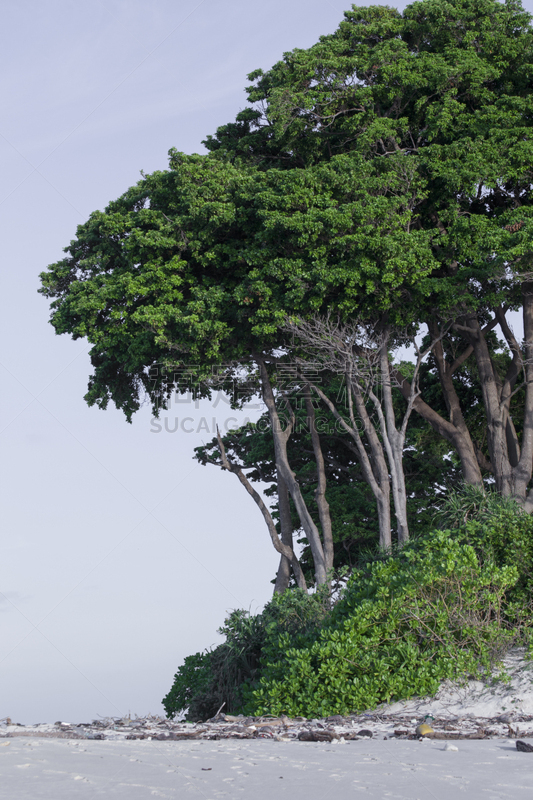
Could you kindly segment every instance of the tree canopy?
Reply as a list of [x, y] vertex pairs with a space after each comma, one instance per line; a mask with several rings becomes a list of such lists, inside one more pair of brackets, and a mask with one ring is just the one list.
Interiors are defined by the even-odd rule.
[[[205, 142], [212, 151], [255, 164], [261, 169], [306, 169], [309, 165], [331, 161], [340, 153], [356, 153], [371, 162], [405, 157], [427, 193], [408, 229], [431, 232], [432, 257], [439, 262], [419, 295], [409, 294], [408, 303], [418, 320], [432, 321], [452, 317], [464, 344], [463, 353], [447, 361], [443, 351], [436, 353], [437, 367], [450, 418], [451, 428], [425, 409], [426, 417], [459, 450], [466, 481], [481, 482], [483, 470], [492, 473], [499, 491], [516, 496], [529, 509], [533, 504], [527, 497], [531, 472], [533, 427], [530, 362], [532, 339], [531, 280], [532, 48], [531, 20], [518, 1], [426, 0], [409, 5], [402, 13], [385, 7], [353, 8], [335, 32], [307, 50], [291, 51], [269, 71], [251, 73], [250, 107]], [[484, 461], [466, 425], [453, 378], [454, 372], [472, 353], [478, 371], [487, 421], [489, 456]], [[509, 359], [505, 369], [495, 367], [486, 335], [499, 325]], [[510, 406], [520, 372], [526, 385], [520, 421], [510, 415]], [[510, 328], [506, 313], [522, 309], [525, 341], [522, 346]], [[523, 430], [522, 441], [516, 435], [516, 421]]]
[[[250, 74], [249, 107], [205, 141], [209, 154], [188, 156], [171, 149], [169, 169], [144, 176], [136, 186], [80, 226], [63, 259], [42, 274], [42, 291], [50, 300], [55, 331], [89, 339], [93, 371], [85, 399], [105, 409], [111, 399], [130, 418], [149, 392], [156, 412], [171, 391], [187, 389], [192, 379], [208, 396], [214, 370], [221, 368], [219, 388], [247, 373], [246, 392], [258, 388], [269, 402], [278, 486], [287, 485], [323, 582], [329, 566], [325, 477], [320, 437], [312, 442], [317, 473], [319, 529], [289, 461], [287, 447], [292, 428], [276, 431], [282, 394], [275, 387], [278, 362], [298, 355], [286, 321], [315, 320], [333, 314], [341, 321], [388, 333], [381, 361], [382, 385], [394, 387], [396, 411], [389, 396], [390, 431], [402, 414], [401, 396], [457, 454], [465, 480], [476, 485], [488, 477], [502, 494], [515, 496], [524, 507], [533, 509], [530, 484], [533, 467], [533, 273], [531, 269], [533, 137], [533, 28], [519, 0], [420, 0], [401, 12], [379, 5], [347, 11], [337, 31], [306, 50], [293, 50], [269, 70]], [[411, 367], [392, 361], [389, 348], [426, 330], [431, 344], [429, 362], [414, 379]], [[372, 423], [362, 394], [358, 412], [366, 428], [359, 463], [370, 454], [374, 463], [386, 428]], [[404, 444], [396, 458], [381, 465], [381, 492], [390, 493], [389, 471], [403, 470]], [[522, 311], [524, 342], [512, 331], [508, 314]]]
[[130, 416], [137, 407], [138, 390], [149, 385], [147, 369], [159, 363], [198, 363], [204, 371], [217, 364], [246, 361], [253, 347], [263, 350], [279, 346], [285, 340], [281, 327], [288, 313], [309, 314], [331, 308], [345, 314], [391, 309], [401, 320], [405, 309], [403, 298], [406, 287], [420, 292], [424, 278], [436, 267], [428, 231], [408, 233], [418, 190], [403, 157], [370, 165], [357, 155], [343, 156], [305, 170], [262, 172], [215, 157], [189, 156], [171, 151], [170, 170], [147, 176], [104, 211], [92, 214], [88, 222], [80, 226], [66, 258], [43, 273], [43, 292], [53, 299], [52, 322], [58, 332], [89, 338], [94, 372], [87, 399], [104, 407], [110, 398]]

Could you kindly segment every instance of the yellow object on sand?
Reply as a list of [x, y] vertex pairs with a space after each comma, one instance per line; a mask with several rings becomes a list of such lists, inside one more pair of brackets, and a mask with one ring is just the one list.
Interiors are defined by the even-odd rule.
[[421, 723], [423, 724], [418, 725], [416, 729], [416, 734], [419, 736], [425, 736], [430, 733], [434, 732], [432, 728], [426, 723]]

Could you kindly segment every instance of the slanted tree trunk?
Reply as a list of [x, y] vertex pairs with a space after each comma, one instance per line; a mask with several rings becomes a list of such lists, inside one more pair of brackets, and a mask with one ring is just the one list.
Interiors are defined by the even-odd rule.
[[286, 483], [304, 532], [309, 543], [314, 563], [316, 584], [321, 585], [327, 583], [327, 572], [324, 552], [319, 532], [308, 510], [295, 475], [290, 466], [287, 451], [287, 442], [293, 423], [289, 423], [286, 429], [283, 429], [279, 417], [272, 388], [264, 359], [258, 354], [254, 354], [254, 358], [259, 367], [263, 398], [269, 414], [274, 444], [276, 466]]
[[506, 435], [506, 415], [505, 402], [502, 404], [500, 381], [495, 370], [487, 342], [476, 315], [472, 314], [465, 319], [463, 324], [456, 323], [455, 328], [462, 333], [468, 342], [472, 345], [480, 380], [482, 397], [486, 415], [487, 427], [487, 441], [490, 460], [495, 480], [497, 491], [506, 496], [513, 496], [513, 471], [508, 454]]
[[533, 283], [524, 283], [522, 287], [523, 297], [524, 351], [523, 365], [525, 377], [525, 396], [522, 441], [518, 464], [515, 469], [515, 494], [523, 503], [524, 510], [533, 513], [533, 489], [527, 493], [527, 488], [533, 474]]
[[[413, 401], [413, 409], [434, 428], [434, 430], [454, 447], [460, 459], [463, 477], [466, 483], [474, 485], [481, 485], [483, 480], [481, 471], [473, 442], [467, 429], [463, 430], [452, 422], [444, 418], [419, 396]], [[392, 374], [395, 378], [402, 394], [406, 400], [411, 396], [412, 385], [401, 373], [398, 369], [392, 369]]]
[[221, 467], [236, 475], [241, 483], [246, 489], [258, 506], [267, 525], [271, 539], [275, 549], [289, 562], [293, 569], [298, 586], [307, 591], [306, 581], [301, 567], [292, 547], [280, 540], [276, 527], [269, 510], [258, 492], [254, 489], [240, 466], [234, 464], [228, 459], [220, 433], [217, 426], [217, 437], [221, 460]]
[[[533, 472], [533, 284], [527, 281], [522, 284], [523, 300], [524, 344], [522, 349], [507, 323], [504, 307], [495, 308], [494, 323], [498, 322], [508, 344], [512, 359], [504, 379], [500, 377], [491, 355], [486, 336], [486, 328], [481, 328], [477, 315], [472, 313], [454, 326], [472, 346], [480, 380], [483, 401], [487, 422], [487, 440], [491, 467], [497, 490], [504, 496], [514, 497], [527, 511], [533, 511], [532, 493], [527, 491]], [[523, 410], [522, 440], [520, 444], [510, 412], [510, 405], [521, 372], [523, 372], [525, 398]]]
[[[286, 483], [278, 469], [277, 477], [278, 510], [279, 514], [281, 533], [281, 542], [293, 549], [293, 529], [289, 493]], [[291, 565], [290, 560], [282, 553], [276, 579], [274, 593], [282, 593], [289, 587], [291, 575]]]
[[334, 563], [334, 549], [331, 519], [329, 505], [326, 498], [326, 488], [327, 484], [324, 459], [321, 446], [319, 434], [316, 427], [316, 416], [309, 384], [305, 384], [304, 391], [309, 428], [317, 470], [317, 484], [315, 496], [323, 537], [323, 543], [326, 571], [330, 576]]
[[[460, 402], [453, 381], [453, 376], [457, 369], [469, 358], [473, 351], [471, 343], [451, 364], [446, 362], [442, 340], [438, 340], [433, 351], [444, 399], [449, 415], [449, 420], [455, 431], [450, 438], [448, 430], [444, 437], [454, 445], [460, 458], [465, 482], [475, 485], [482, 485], [480, 458], [471, 439], [470, 432], [464, 418]], [[430, 320], [428, 324], [428, 329], [433, 338], [437, 329], [436, 320]], [[421, 402], [418, 407], [422, 408]]]

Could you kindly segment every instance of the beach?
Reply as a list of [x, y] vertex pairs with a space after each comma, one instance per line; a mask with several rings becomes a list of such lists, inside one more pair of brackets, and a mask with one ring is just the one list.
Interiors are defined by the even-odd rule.
[[[208, 721], [188, 722], [151, 715], [144, 717], [102, 718], [78, 724], [59, 720], [49, 724], [21, 725], [7, 717], [0, 721], [0, 798], [59, 800], [66, 798], [196, 798], [210, 800], [239, 797], [261, 800], [275, 796], [306, 800], [320, 799], [331, 793], [336, 797], [393, 798], [397, 800], [448, 800], [457, 794], [471, 800], [530, 799], [533, 788], [533, 752], [524, 752], [516, 747], [533, 748], [533, 697], [532, 666], [522, 649], [510, 652], [490, 677], [459, 684], [444, 683], [434, 697], [418, 698], [387, 705], [363, 713], [319, 719], [234, 716], [222, 713]], [[429, 725], [420, 736], [420, 725]]]
[[533, 785], [533, 754], [517, 752], [515, 742], [508, 739], [458, 742], [455, 750], [446, 749], [447, 743], [442, 741], [366, 740], [332, 744], [266, 741], [78, 741], [19, 737], [0, 743], [0, 797], [20, 800], [111, 797], [132, 800], [151, 797], [170, 798], [188, 797], [206, 800], [240, 797], [261, 800], [275, 796], [306, 800], [317, 800], [329, 795], [336, 797], [394, 798], [398, 800], [448, 800], [457, 794], [473, 800], [530, 799]]

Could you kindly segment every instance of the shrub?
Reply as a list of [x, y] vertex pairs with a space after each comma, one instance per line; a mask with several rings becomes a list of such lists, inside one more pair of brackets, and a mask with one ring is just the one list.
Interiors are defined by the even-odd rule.
[[325, 588], [309, 596], [296, 588], [274, 597], [260, 614], [252, 617], [246, 611], [233, 611], [220, 631], [227, 638], [216, 649], [188, 657], [176, 674], [173, 687], [163, 702], [169, 717], [188, 707], [188, 717], [194, 719], [212, 717], [224, 702], [224, 711], [260, 714], [319, 716], [360, 711], [384, 702], [435, 693], [443, 679], [460, 679], [488, 671], [514, 643], [530, 644], [530, 622], [533, 587], [533, 517], [523, 513], [514, 501], [500, 499], [495, 493], [469, 488], [454, 494], [439, 512], [452, 530], [435, 531], [415, 539], [402, 549], [368, 554], [368, 561], [355, 570], [334, 606]]
[[213, 676], [212, 663], [212, 653], [208, 651], [187, 656], [174, 677], [174, 682], [171, 689], [162, 701], [167, 717], [171, 718], [183, 711], [187, 711], [188, 718], [193, 719], [204, 718], [205, 706], [203, 699], [209, 691]]
[[278, 637], [276, 654], [271, 647], [263, 667], [259, 687], [253, 691], [246, 710], [251, 713], [319, 716], [360, 711], [386, 701], [434, 693], [443, 679], [455, 679], [489, 669], [518, 637], [527, 638], [527, 621], [525, 613], [511, 621], [503, 612], [506, 591], [517, 582], [518, 572], [515, 566], [497, 566], [487, 560], [481, 565], [474, 548], [453, 538], [449, 532], [434, 532], [413, 547], [406, 546], [402, 553], [385, 561], [378, 561], [353, 575], [342, 598], [330, 614], [313, 642], [296, 647], [286, 632]]
[[250, 616], [248, 612], [241, 610], [234, 610], [219, 630], [226, 638], [222, 644], [213, 649], [187, 657], [175, 675], [173, 686], [162, 702], [168, 717], [172, 717], [178, 713], [187, 710], [187, 718], [195, 720], [213, 717], [224, 703], [224, 711], [236, 711], [242, 703], [241, 693], [246, 684], [253, 681], [258, 667], [264, 636], [265, 623], [261, 615]]
[[269, 652], [280, 633], [286, 633], [293, 641], [303, 645], [309, 638], [313, 639], [329, 610], [329, 599], [324, 591], [309, 596], [298, 588], [272, 598], [261, 614], [254, 616], [243, 610], [233, 611], [218, 632], [226, 637], [224, 642], [215, 648], [185, 658], [184, 663], [177, 671], [172, 688], [162, 702], [169, 718], [187, 709], [187, 718], [196, 720], [213, 717], [224, 703], [224, 711], [236, 713], [241, 711], [245, 700], [250, 700], [252, 689], [258, 685], [260, 661], [264, 654]]
[[503, 497], [493, 490], [464, 485], [460, 490], [451, 492], [439, 510], [437, 518], [451, 528], [453, 536], [463, 542], [473, 546], [480, 562], [493, 562], [498, 566], [511, 565], [516, 567], [518, 574], [518, 580], [508, 594], [508, 602], [528, 603], [533, 595], [533, 516], [524, 512], [514, 499]]
[[455, 488], [448, 491], [445, 498], [435, 514], [435, 520], [438, 526], [453, 529], [460, 529], [469, 522], [488, 523], [495, 517], [503, 514], [519, 516], [524, 514], [514, 498], [504, 497], [498, 493], [491, 487], [462, 484], [459, 488]]

